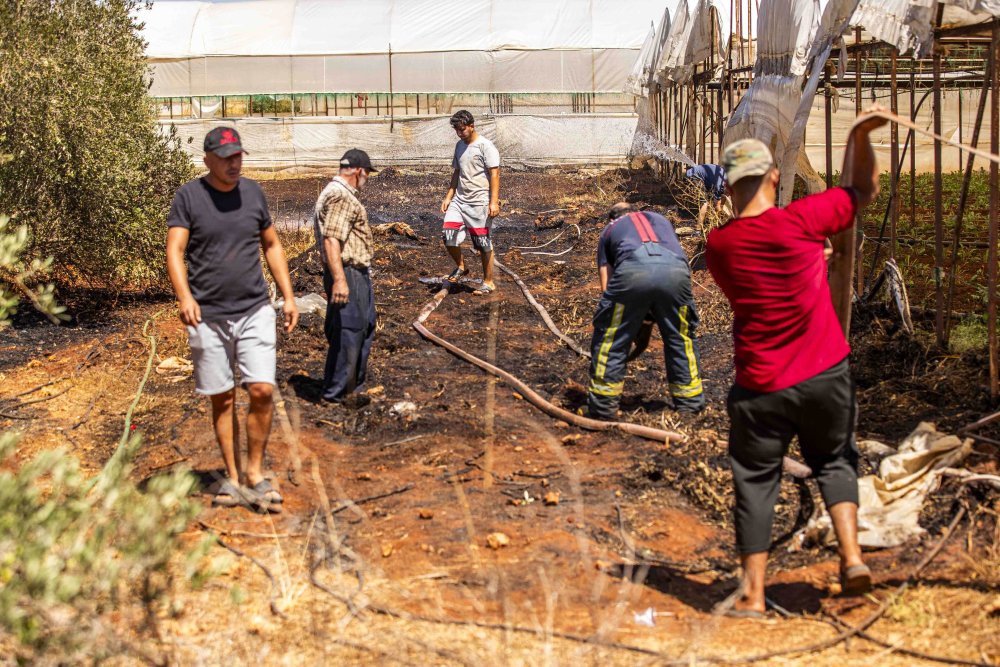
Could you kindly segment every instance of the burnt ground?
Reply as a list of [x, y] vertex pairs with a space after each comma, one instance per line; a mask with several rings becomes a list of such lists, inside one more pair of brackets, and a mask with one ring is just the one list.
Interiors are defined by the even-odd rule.
[[[833, 632], [807, 620], [759, 623], [711, 618], [709, 609], [734, 588], [725, 398], [732, 376], [730, 312], [706, 269], [694, 262], [702, 367], [710, 407], [697, 416], [675, 414], [670, 407], [658, 335], [644, 356], [629, 366], [622, 419], [685, 433], [685, 442], [668, 446], [615, 433], [583, 431], [542, 414], [503, 384], [420, 337], [410, 324], [438, 288], [419, 281], [451, 271], [438, 237], [445, 173], [384, 170], [362, 194], [373, 224], [404, 221], [416, 235], [379, 234], [373, 272], [380, 321], [369, 370], [370, 405], [358, 410], [324, 404], [318, 398], [326, 347], [321, 315], [304, 314], [300, 328], [279, 342], [279, 409], [267, 462], [286, 498], [284, 514], [272, 517], [206, 507], [200, 522], [284, 573], [276, 594], [289, 618], [260, 620], [269, 592], [267, 581], [243, 560], [205, 591], [188, 596], [190, 612], [164, 618], [165, 643], [180, 662], [212, 661], [222, 654], [247, 663], [262, 646], [276, 655], [329, 656], [331, 636], [346, 660], [377, 661], [370, 643], [350, 648], [348, 621], [332, 626], [315, 611], [336, 603], [309, 583], [309, 571], [345, 597], [360, 588], [366, 604], [453, 620], [474, 619], [540, 628], [548, 651], [559, 643], [551, 631], [604, 636], [681, 657], [709, 653], [735, 655], [804, 644]], [[127, 299], [105, 313], [91, 305], [72, 327], [51, 327], [27, 315], [0, 335], [1, 395], [9, 397], [53, 379], [60, 382], [0, 404], [0, 424], [25, 430], [18, 460], [54, 446], [69, 446], [92, 471], [108, 460], [149, 351], [140, 333], [145, 319], [154, 318], [159, 357], [188, 356], [185, 337], [167, 298]], [[563, 331], [586, 347], [598, 291], [593, 250], [607, 206], [622, 198], [663, 213], [675, 206], [666, 190], [647, 172], [557, 172], [504, 174], [502, 212], [494, 227], [499, 258], [521, 277]], [[856, 314], [852, 339], [863, 437], [895, 443], [925, 419], [950, 432], [991, 411], [982, 354], [950, 355], [935, 349], [923, 329], [913, 338], [900, 333], [889, 310], [876, 304]], [[514, 374], [556, 405], [573, 410], [584, 403], [588, 364], [549, 333], [514, 283], [498, 270], [498, 294], [478, 297], [466, 286], [456, 287], [426, 323], [438, 335]], [[957, 540], [928, 571], [936, 593], [929, 603], [942, 624], [916, 623], [903, 611], [885, 621], [891, 642], [975, 660], [996, 659], [1000, 650], [985, 603], [997, 582], [996, 498], [975, 491], [964, 498], [974, 517], [960, 546]], [[935, 494], [921, 519], [930, 532], [925, 542], [870, 554], [879, 587], [872, 598], [846, 600], [835, 597], [836, 554], [825, 550], [775, 550], [770, 598], [794, 613], [836, 612], [856, 621], [870, 613], [920, 558], [956, 510], [954, 485]], [[206, 404], [194, 395], [192, 380], [153, 375], [134, 420], [146, 440], [135, 466], [139, 478], [186, 465], [207, 480], [219, 465]], [[436, 661], [543, 662], [540, 646], [480, 637], [460, 628], [407, 657], [435, 655]], [[307, 218], [325, 179], [265, 181], [274, 217], [288, 231]], [[254, 622], [225, 630], [206, 626], [199, 605], [236, 604], [225, 599], [238, 585], [251, 591], [239, 614]], [[322, 292], [318, 257], [307, 251], [291, 261], [295, 293]], [[785, 534], [796, 525], [800, 493], [790, 482], [782, 490], [775, 535]], [[804, 659], [822, 664], [867, 663], [882, 648], [854, 644], [850, 654], [834, 651]], [[979, 442], [968, 465], [982, 472], [996, 472], [997, 449]], [[401, 623], [376, 629], [410, 643], [432, 635]], [[941, 636], [948, 618], [983, 617], [959, 635]], [[560, 256], [531, 255], [515, 246], [539, 246], [565, 230], [563, 237], [543, 249]], [[633, 616], [650, 607], [660, 613], [654, 628], [635, 623]], [[610, 652], [598, 660], [634, 664], [634, 654]], [[697, 233], [682, 238], [691, 256], [700, 251]], [[318, 518], [326, 501], [338, 510], [329, 524]], [[503, 532], [509, 544], [493, 550], [487, 536]], [[885, 664], [913, 664], [913, 659], [884, 655]], [[558, 644], [555, 661], [569, 661], [568, 648]], [[332, 555], [320, 533], [342, 546]], [[466, 256], [478, 279], [478, 258]], [[47, 400], [18, 407], [35, 395]], [[583, 233], [574, 245], [573, 222]]]

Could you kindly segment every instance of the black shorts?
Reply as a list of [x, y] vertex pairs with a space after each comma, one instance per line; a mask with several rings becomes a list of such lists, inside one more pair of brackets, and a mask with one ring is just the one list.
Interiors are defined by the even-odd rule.
[[741, 553], [755, 553], [769, 549], [774, 509], [779, 489], [783, 458], [793, 437], [798, 436], [803, 458], [812, 470], [827, 507], [843, 501], [858, 503], [857, 472], [858, 457], [854, 435], [857, 413], [854, 385], [846, 358], [829, 369], [791, 387], [775, 392], [758, 392], [734, 385], [730, 391], [727, 406], [731, 422], [729, 450], [736, 490], [736, 519], [737, 547]]

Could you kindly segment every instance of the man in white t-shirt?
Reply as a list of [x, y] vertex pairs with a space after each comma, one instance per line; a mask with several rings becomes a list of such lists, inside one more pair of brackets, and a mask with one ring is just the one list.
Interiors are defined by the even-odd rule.
[[493, 218], [499, 214], [499, 175], [500, 157], [495, 145], [476, 131], [472, 114], [464, 109], [451, 116], [450, 123], [460, 139], [456, 145], [452, 164], [453, 170], [449, 190], [441, 205], [441, 211], [444, 215], [443, 230], [444, 245], [457, 267], [446, 279], [455, 283], [468, 273], [460, 246], [468, 233], [474, 248], [480, 252], [483, 269], [483, 282], [475, 294], [489, 294], [496, 289], [493, 277], [493, 246], [490, 233]]

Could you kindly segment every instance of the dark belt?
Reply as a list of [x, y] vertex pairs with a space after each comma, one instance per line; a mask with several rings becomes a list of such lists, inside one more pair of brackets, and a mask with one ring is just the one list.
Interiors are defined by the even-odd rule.
[[344, 266], [345, 269], [349, 268], [357, 271], [363, 273], [369, 273], [369, 267], [361, 264], [345, 263]]

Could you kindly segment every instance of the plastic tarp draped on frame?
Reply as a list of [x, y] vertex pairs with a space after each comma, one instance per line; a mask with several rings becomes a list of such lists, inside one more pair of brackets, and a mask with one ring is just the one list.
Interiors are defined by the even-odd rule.
[[[296, 118], [250, 118], [224, 122], [237, 128], [249, 153], [244, 160], [246, 167], [271, 169], [301, 166], [324, 166], [336, 164], [345, 150], [354, 147], [365, 148], [376, 165], [437, 164], [449, 166], [457, 138], [446, 117], [397, 119], [392, 125], [382, 119], [300, 117]], [[555, 114], [537, 115], [485, 116], [477, 119], [477, 130], [497, 145], [504, 166], [543, 166], [555, 164], [618, 165], [623, 163], [633, 140], [637, 119], [634, 114]], [[200, 160], [202, 139], [209, 130], [223, 122], [206, 120], [183, 120], [175, 123], [181, 143], [194, 160]]]
[[[919, 57], [928, 57], [933, 41], [933, 25], [937, 4], [936, 0], [861, 0], [851, 22], [851, 27], [864, 27], [873, 38], [894, 45], [903, 53], [914, 50]], [[1000, 16], [1000, 0], [945, 0], [945, 10], [942, 17], [942, 26], [969, 25], [985, 22], [996, 16]]]
[[148, 11], [138, 11], [154, 76], [151, 94], [159, 97], [265, 93], [348, 92], [388, 92], [391, 60], [392, 89], [397, 92], [620, 92], [652, 21], [662, 13], [661, 0], [551, 0], [336, 0], [157, 0]]
[[718, 0], [673, 0], [663, 11], [659, 24], [648, 33], [639, 54], [626, 80], [625, 91], [638, 95], [644, 94], [644, 89], [654, 82], [665, 84], [672, 82], [681, 83], [688, 81], [692, 77], [696, 65], [702, 64], [712, 56], [713, 43], [715, 47], [714, 60], [719, 66], [726, 57], [731, 32], [729, 3]]
[[667, 37], [663, 44], [659, 59], [653, 69], [654, 77], [662, 83], [688, 81], [693, 75], [695, 66], [709, 60], [714, 42], [715, 48], [715, 64], [720, 64], [726, 58], [730, 32], [730, 20], [729, 3], [722, 0], [680, 0], [672, 14]]
[[857, 0], [814, 0], [808, 3], [797, 0], [763, 0], [758, 19], [758, 55], [754, 67], [754, 80], [729, 121], [724, 138], [724, 145], [746, 137], [754, 137], [770, 145], [782, 174], [781, 181], [780, 202], [783, 206], [790, 201], [796, 172], [800, 172], [811, 191], [822, 187], [803, 150], [803, 138], [818, 80], [835, 39], [843, 33], [857, 5]]
[[[782, 205], [789, 203], [796, 171], [802, 176], [811, 190], [822, 188], [802, 148], [806, 125], [821, 73], [833, 43], [851, 25], [863, 27], [874, 37], [898, 45], [902, 51], [910, 47], [924, 52], [931, 44], [934, 0], [816, 0], [808, 3], [792, 0], [764, 0], [761, 4], [758, 25], [758, 57], [755, 66], [756, 77], [729, 122], [724, 139], [725, 144], [744, 137], [756, 137], [772, 145], [777, 163], [782, 170], [780, 201]], [[1000, 15], [1000, 0], [947, 0], [942, 21], [943, 25], [967, 25], [979, 23]]]

